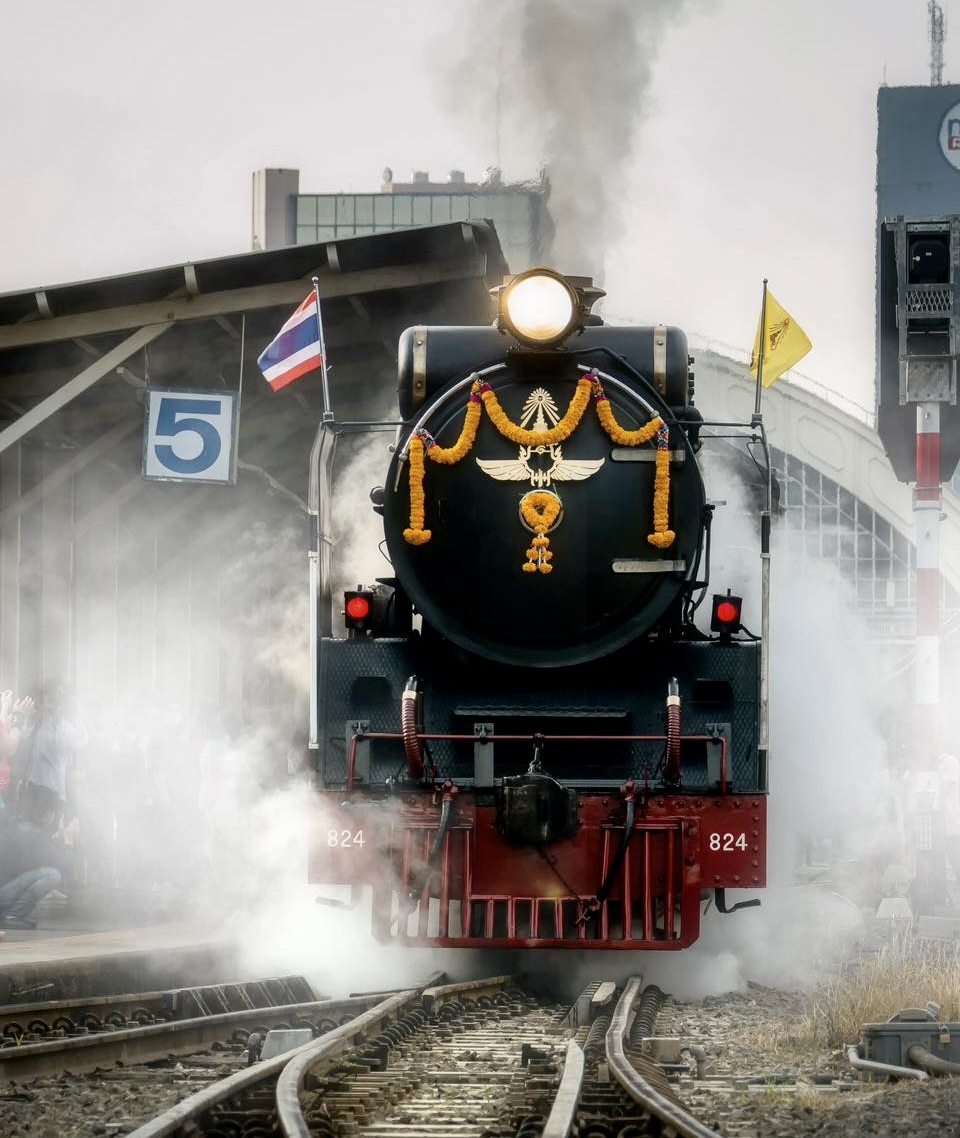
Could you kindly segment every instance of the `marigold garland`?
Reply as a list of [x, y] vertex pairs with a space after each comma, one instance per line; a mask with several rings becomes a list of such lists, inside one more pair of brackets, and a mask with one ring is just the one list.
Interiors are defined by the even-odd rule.
[[[596, 370], [592, 369], [578, 381], [576, 390], [564, 415], [554, 427], [544, 431], [528, 430], [512, 422], [503, 410], [492, 388], [477, 378], [472, 383], [462, 429], [457, 441], [449, 448], [440, 447], [425, 429], [414, 430], [408, 444], [410, 503], [410, 526], [402, 532], [409, 544], [419, 545], [429, 542], [433, 533], [425, 528], [424, 455], [439, 464], [452, 465], [462, 460], [471, 450], [476, 438], [482, 405], [499, 433], [518, 446], [552, 446], [569, 438], [579, 425], [592, 395], [600, 424], [614, 443], [623, 446], [638, 446], [656, 437], [655, 478], [653, 508], [653, 532], [646, 537], [650, 545], [666, 550], [675, 540], [675, 532], [669, 528], [670, 463], [669, 428], [659, 415], [634, 431], [621, 427], [606, 396]], [[526, 495], [521, 501], [521, 515], [535, 533], [522, 568], [527, 573], [551, 573], [553, 556], [546, 533], [555, 524], [562, 508], [559, 498], [550, 492], [536, 491]]]
[[672, 545], [675, 539], [675, 532], [669, 529], [669, 467], [670, 463], [669, 428], [662, 422], [657, 434], [657, 447], [655, 463], [655, 478], [653, 512], [654, 516], [654, 532], [647, 537], [648, 542], [657, 548], [664, 549]]
[[409, 453], [410, 526], [403, 531], [403, 537], [409, 544], [420, 545], [429, 542], [433, 532], [423, 528], [425, 519], [425, 495], [423, 486], [424, 472], [424, 440], [417, 434], [410, 440]]
[[527, 560], [522, 566], [523, 572], [547, 574], [553, 571], [552, 561], [553, 553], [549, 549], [549, 539], [546, 534], [558, 520], [562, 510], [562, 504], [557, 494], [547, 491], [533, 491], [524, 495], [520, 502], [521, 517], [535, 534], [530, 546], [526, 551]]
[[675, 540], [675, 532], [669, 529], [669, 501], [670, 471], [669, 428], [660, 416], [655, 416], [643, 427], [630, 431], [624, 429], [617, 423], [611, 407], [595, 370], [590, 371], [598, 417], [604, 429], [612, 440], [619, 445], [632, 446], [647, 442], [656, 435], [657, 439], [653, 513], [654, 531], [646, 537], [650, 544], [661, 549], [669, 548]]
[[481, 398], [491, 420], [502, 435], [519, 446], [549, 446], [565, 441], [578, 426], [588, 405], [594, 381], [588, 376], [584, 376], [578, 382], [576, 391], [562, 419], [553, 427], [544, 431], [530, 430], [521, 427], [509, 420], [491, 387], [487, 384], [482, 385]]
[[636, 446], [650, 441], [664, 424], [660, 417], [656, 416], [642, 427], [635, 430], [626, 430], [617, 423], [610, 404], [598, 380], [595, 380], [595, 401], [598, 417], [602, 426], [612, 441], [621, 446]]

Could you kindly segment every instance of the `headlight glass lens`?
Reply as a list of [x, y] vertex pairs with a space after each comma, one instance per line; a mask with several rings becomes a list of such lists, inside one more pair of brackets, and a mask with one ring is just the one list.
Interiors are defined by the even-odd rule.
[[560, 338], [572, 324], [574, 313], [574, 300], [569, 288], [555, 277], [544, 275], [531, 275], [509, 286], [505, 299], [505, 314], [517, 335], [532, 343], [545, 343]]

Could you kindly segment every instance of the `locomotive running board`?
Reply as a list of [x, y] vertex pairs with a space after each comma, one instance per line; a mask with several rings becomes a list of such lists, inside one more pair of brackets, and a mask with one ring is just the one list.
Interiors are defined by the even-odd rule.
[[[611, 460], [615, 462], [655, 462], [657, 449], [638, 449], [623, 447], [614, 447], [610, 453]], [[679, 465], [685, 461], [685, 451], [681, 449], [670, 449], [670, 463]]]
[[612, 562], [611, 568], [614, 573], [628, 574], [686, 572], [686, 559], [672, 560], [659, 560], [619, 559]]

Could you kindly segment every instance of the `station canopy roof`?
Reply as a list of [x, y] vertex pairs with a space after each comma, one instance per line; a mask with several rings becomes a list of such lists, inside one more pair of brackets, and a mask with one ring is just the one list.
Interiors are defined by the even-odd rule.
[[418, 228], [233, 256], [0, 295], [0, 457], [16, 443], [101, 455], [140, 467], [145, 386], [219, 390], [242, 388], [239, 456], [299, 496], [304, 494], [310, 445], [323, 410], [320, 373], [316, 370], [277, 393], [270, 390], [256, 366], [257, 357], [318, 279], [328, 359], [332, 406], [339, 421], [396, 415], [396, 344], [402, 329], [415, 324], [484, 324], [495, 312], [489, 291], [508, 272], [494, 227], [489, 222], [465, 222]]

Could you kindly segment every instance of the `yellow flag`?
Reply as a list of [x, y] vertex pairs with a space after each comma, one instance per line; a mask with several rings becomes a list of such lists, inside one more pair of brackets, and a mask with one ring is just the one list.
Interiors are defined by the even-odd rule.
[[[763, 353], [762, 386], [769, 387], [786, 371], [797, 363], [813, 347], [805, 332], [789, 313], [780, 304], [767, 289], [765, 309], [765, 331]], [[754, 342], [750, 370], [755, 378], [757, 374], [761, 335], [760, 320]]]

